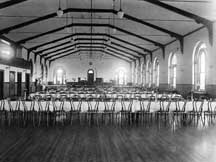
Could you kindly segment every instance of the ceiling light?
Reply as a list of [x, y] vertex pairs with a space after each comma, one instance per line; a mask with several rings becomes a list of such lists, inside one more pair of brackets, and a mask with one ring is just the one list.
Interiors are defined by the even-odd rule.
[[62, 9], [60, 8], [59, 8], [56, 13], [57, 13], [57, 15], [59, 18], [63, 16], [64, 13]]
[[58, 69], [57, 72], [58, 74], [62, 74], [63, 72], [63, 70], [62, 69]]
[[69, 32], [70, 34], [71, 28], [67, 26], [66, 28], [65, 26], [65, 28], [68, 34]]
[[75, 44], [73, 43], [75, 42], [73, 37], [71, 37], [70, 42], [71, 44]]
[[117, 14], [120, 19], [122, 19], [124, 15], [124, 11], [123, 13], [122, 9], [120, 9]]
[[10, 45], [10, 43], [9, 42], [2, 39], [1, 38], [1, 42], [5, 44]]
[[111, 40], [109, 38], [107, 41], [108, 46], [109, 45], [111, 44]]
[[113, 28], [113, 32], [115, 35], [116, 32], [116, 28]]
[[122, 0], [120, 0], [120, 8], [117, 14], [120, 19], [122, 19], [124, 15], [124, 12], [122, 10]]

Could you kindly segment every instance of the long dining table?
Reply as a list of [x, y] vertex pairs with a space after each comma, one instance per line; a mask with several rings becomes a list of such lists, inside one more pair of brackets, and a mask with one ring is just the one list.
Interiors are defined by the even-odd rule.
[[[39, 111], [39, 103], [40, 103], [42, 111], [46, 109], [47, 103], [49, 106], [49, 110], [52, 111], [54, 110], [54, 103], [57, 108], [61, 106], [60, 105], [62, 101], [58, 100], [54, 101], [50, 100], [51, 101], [22, 101], [22, 102], [18, 100], [14, 101], [2, 100], [0, 102], [0, 109], [3, 110], [3, 108], [8, 111], [12, 110], [23, 110], [24, 112], [24, 109], [28, 111], [33, 109], [32, 105], [34, 105], [34, 109], [35, 111]], [[177, 107], [176, 101], [168, 101], [164, 101], [162, 102], [158, 100], [153, 100], [155, 101], [142, 101], [142, 105], [145, 109], [148, 106], [150, 106], [150, 112], [155, 112], [161, 109], [162, 109], [162, 105], [163, 103], [163, 108], [166, 109], [166, 106], [170, 103], [169, 107], [169, 111], [171, 112], [177, 109], [176, 107]], [[118, 100], [115, 101], [115, 111], [117, 112], [121, 110], [122, 109], [122, 105], [123, 103], [127, 109], [127, 106], [128, 108], [130, 102], [132, 102], [131, 111], [132, 112], [136, 112], [140, 110], [141, 110], [141, 101], [138, 99], [133, 99], [132, 101], [128, 100], [126, 100], [122, 103], [122, 101]], [[185, 107], [185, 112], [190, 111], [196, 108], [199, 109], [202, 103], [201, 101], [194, 102], [192, 101], [187, 101]], [[80, 101], [74, 101], [73, 103], [75, 107], [81, 102], [81, 112], [86, 112], [88, 109], [89, 104], [87, 100], [80, 99], [82, 100]], [[71, 110], [71, 105], [70, 101], [66, 100], [65, 99], [63, 106], [63, 110], [67, 112]], [[103, 112], [105, 109], [105, 102], [107, 102], [108, 101], [99, 100], [98, 107], [98, 112]], [[203, 110], [204, 111], [208, 110], [209, 106], [209, 102], [207, 101], [203, 101], [202, 111]], [[185, 101], [178, 101], [179, 109], [181, 109], [184, 104]], [[216, 107], [216, 102], [212, 102], [211, 105], [213, 108]], [[91, 105], [94, 106], [96, 103], [96, 101], [91, 101]], [[112, 105], [111, 101], [107, 103]], [[31, 103], [34, 102], [34, 104]]]

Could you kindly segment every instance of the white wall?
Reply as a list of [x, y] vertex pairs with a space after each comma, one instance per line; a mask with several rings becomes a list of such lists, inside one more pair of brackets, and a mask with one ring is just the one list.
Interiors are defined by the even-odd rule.
[[[109, 82], [111, 79], [115, 79], [115, 73], [117, 69], [122, 67], [126, 69], [127, 75], [127, 81], [130, 82], [131, 78], [130, 79], [131, 74], [130, 65], [128, 62], [118, 59], [112, 57], [92, 58], [91, 59], [87, 56], [85, 55], [80, 58], [79, 56], [68, 56], [58, 60], [52, 62], [49, 72], [49, 81], [53, 81], [53, 75], [56, 68], [60, 67], [66, 71], [66, 78], [68, 82], [72, 81], [72, 78], [75, 78], [77, 82], [78, 77], [81, 77], [81, 79], [87, 79], [87, 73], [88, 69], [94, 69], [95, 73], [95, 77], [99, 77], [103, 78], [105, 82]], [[94, 63], [91, 65], [89, 65], [89, 61], [90, 62]]]
[[182, 53], [181, 54], [180, 47], [178, 40], [171, 44], [166, 47], [165, 55], [165, 59], [163, 59], [162, 52], [161, 50], [157, 50], [157, 51], [153, 53], [153, 58], [158, 57], [160, 61], [160, 85], [167, 85], [168, 83], [168, 59], [171, 52], [173, 52], [177, 53], [177, 88], [178, 90], [178, 85], [188, 85], [192, 86], [192, 63], [193, 51], [195, 46], [197, 42], [201, 41], [205, 43], [207, 46], [206, 68], [206, 83], [207, 91], [209, 90], [207, 86], [212, 85], [216, 86], [216, 76], [215, 78], [216, 70], [216, 57], [215, 53], [216, 49], [216, 40], [215, 42], [216, 34], [216, 26], [214, 23], [214, 37], [213, 35], [214, 40], [213, 45], [210, 45], [209, 41], [209, 37], [207, 28], [204, 28], [184, 38], [184, 52]]

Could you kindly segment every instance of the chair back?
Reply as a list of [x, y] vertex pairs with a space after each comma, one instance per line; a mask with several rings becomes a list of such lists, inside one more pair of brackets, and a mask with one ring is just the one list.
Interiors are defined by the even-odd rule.
[[41, 111], [39, 112], [44, 111], [50, 111], [50, 102], [48, 99], [47, 101], [43, 100], [37, 100], [36, 102], [38, 107], [38, 111]]
[[122, 111], [127, 111], [131, 112], [132, 110], [133, 103], [133, 99], [126, 99], [128, 100], [122, 99], [121, 102], [122, 107]]
[[86, 99], [87, 101], [88, 107], [88, 111], [98, 111], [99, 99], [95, 99], [92, 95], [88, 95]]
[[114, 113], [115, 109], [116, 101], [117, 100], [113, 99], [108, 98], [110, 99], [105, 99], [104, 102], [105, 107], [104, 111], [113, 111]]
[[185, 112], [186, 108], [186, 107], [188, 100], [180, 100], [176, 101], [176, 110], [178, 111]]
[[51, 94], [47, 94], [46, 96], [45, 94], [44, 100], [49, 101], [50, 101], [54, 98]]
[[70, 100], [71, 111], [81, 111], [82, 100], [80, 96], [78, 95], [73, 95], [73, 96]]
[[171, 99], [170, 101], [169, 98], [165, 97], [163, 98], [161, 98], [160, 101], [160, 111], [164, 111], [169, 112], [170, 107], [171, 103]]
[[37, 94], [33, 96], [33, 100], [42, 100], [43, 97], [39, 94]]
[[20, 100], [11, 101], [10, 99], [7, 99], [8, 104], [9, 108], [9, 111], [16, 111], [20, 110]]
[[5, 109], [4, 104], [5, 106], [5, 104], [4, 100], [0, 100], [0, 111], [4, 111]]
[[[63, 111], [64, 109], [63, 110], [65, 99], [58, 100], [56, 99], [52, 99], [53, 112], [54, 111]], [[48, 102], [48, 101], [47, 100], [47, 102]]]
[[156, 101], [154, 100], [156, 99], [149, 98], [147, 105], [144, 109], [145, 112], [150, 112], [152, 102]]
[[213, 103], [212, 99], [209, 99], [207, 103], [207, 107], [208, 107], [207, 111], [212, 113], [213, 112], [212, 103]]
[[35, 111], [35, 100], [28, 101], [24, 100], [19, 101], [21, 102], [22, 106], [24, 111]]
[[193, 103], [193, 111], [198, 112], [200, 112], [200, 114], [203, 110], [204, 100], [194, 100]]

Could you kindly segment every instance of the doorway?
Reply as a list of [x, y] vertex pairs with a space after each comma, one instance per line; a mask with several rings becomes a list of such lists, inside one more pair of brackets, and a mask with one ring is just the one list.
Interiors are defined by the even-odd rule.
[[2, 70], [0, 70], [0, 99], [3, 99], [4, 97], [4, 71]]
[[89, 69], [87, 73], [87, 80], [89, 84], [93, 84], [94, 82], [94, 70], [93, 69]]
[[22, 74], [23, 73], [19, 72], [17, 74], [17, 96], [21, 96], [22, 94]]
[[10, 97], [14, 97], [15, 95], [15, 72], [14, 71], [10, 71], [9, 76], [9, 95]]
[[26, 73], [25, 76], [25, 81], [26, 95], [28, 96], [30, 92], [30, 74]]

